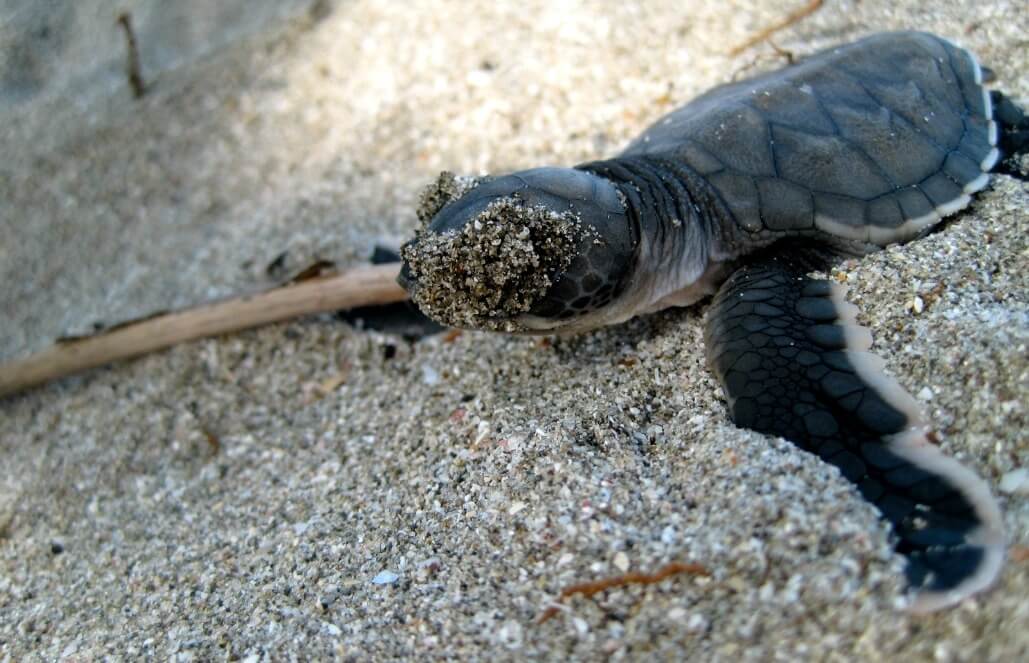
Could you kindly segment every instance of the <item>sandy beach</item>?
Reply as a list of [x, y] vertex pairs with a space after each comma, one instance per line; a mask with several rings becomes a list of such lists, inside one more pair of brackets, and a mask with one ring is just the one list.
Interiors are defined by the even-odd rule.
[[[830, 275], [846, 285], [888, 369], [926, 410], [945, 450], [985, 478], [1002, 506], [1012, 552], [995, 588], [948, 611], [921, 617], [904, 612], [903, 559], [891, 548], [889, 528], [837, 470], [785, 441], [734, 428], [702, 351], [703, 306], [663, 312], [578, 337], [541, 340], [471, 332], [410, 341], [320, 315], [196, 343], [62, 380], [0, 402], [0, 661], [128, 659], [341, 660], [852, 660], [1017, 661], [1029, 654], [1029, 185], [998, 175], [972, 205], [922, 240], [843, 264]], [[143, 99], [123, 98], [61, 115], [61, 126], [17, 117], [0, 126], [0, 361], [25, 356], [66, 335], [275, 284], [266, 267], [278, 258], [283, 273], [324, 258], [343, 268], [365, 263], [376, 244], [397, 245], [415, 232], [418, 192], [443, 169], [469, 175], [575, 163], [615, 154], [652, 121], [717, 83], [784, 63], [767, 43], [730, 57], [730, 48], [789, 12], [760, 2], [353, 2], [331, 2], [157, 77]], [[830, 2], [773, 40], [798, 56], [882, 30], [918, 28], [936, 33], [969, 48], [995, 73], [995, 87], [1029, 105], [1029, 14], [1018, 0]], [[653, 573], [670, 563], [698, 564], [707, 571], [570, 598], [543, 624], [537, 622], [564, 587], [630, 572]]]

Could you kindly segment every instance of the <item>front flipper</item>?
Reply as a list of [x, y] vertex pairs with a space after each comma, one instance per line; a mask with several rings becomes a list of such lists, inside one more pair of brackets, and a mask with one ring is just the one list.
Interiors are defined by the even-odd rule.
[[785, 438], [838, 467], [893, 526], [898, 539], [896, 547], [908, 559], [907, 576], [915, 595], [912, 610], [927, 611], [943, 608], [989, 586], [997, 576], [1004, 557], [1004, 535], [1000, 512], [986, 484], [970, 470], [943, 454], [930, 442], [917, 404], [896, 381], [882, 374], [882, 359], [865, 351], [872, 345], [869, 331], [855, 323], [856, 307], [844, 300], [844, 289], [836, 283], [807, 277], [803, 266], [785, 258], [771, 257], [737, 270], [720, 289], [707, 315], [706, 338], [709, 360], [724, 388], [733, 421], [739, 426]]

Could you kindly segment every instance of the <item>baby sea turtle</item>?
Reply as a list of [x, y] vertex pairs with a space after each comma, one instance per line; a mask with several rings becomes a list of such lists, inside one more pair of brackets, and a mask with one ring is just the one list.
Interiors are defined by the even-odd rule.
[[400, 281], [424, 313], [451, 326], [521, 333], [576, 333], [670, 306], [686, 306], [714, 293], [706, 321], [706, 348], [710, 364], [723, 386], [733, 421], [740, 426], [783, 437], [838, 467], [894, 527], [897, 550], [905, 556], [915, 611], [940, 609], [992, 584], [1003, 562], [1005, 541], [1000, 511], [985, 482], [932, 445], [915, 401], [881, 370], [882, 361], [868, 352], [872, 335], [859, 324], [840, 284], [807, 276], [847, 256], [858, 256], [923, 235], [942, 218], [966, 207], [972, 194], [984, 188], [1003, 150], [1022, 151], [1029, 123], [1021, 111], [1002, 95], [983, 90], [983, 71], [970, 53], [930, 33], [885, 33], [817, 54], [784, 69], [719, 87], [657, 121], [616, 158], [565, 168], [541, 168], [474, 180], [445, 175], [423, 195], [418, 236], [404, 247]]

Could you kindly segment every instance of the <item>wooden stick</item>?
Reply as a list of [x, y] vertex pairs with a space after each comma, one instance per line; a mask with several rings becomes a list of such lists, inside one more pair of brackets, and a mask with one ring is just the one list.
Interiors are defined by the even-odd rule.
[[[633, 584], [649, 585], [654, 584], [674, 575], [685, 573], [707, 576], [711, 574], [706, 567], [696, 563], [690, 563], [672, 562], [652, 574], [633, 572], [596, 581], [586, 582], [564, 588], [560, 593], [557, 600], [559, 603], [572, 596], [578, 594], [589, 597], [611, 588], [627, 586]], [[537, 624], [543, 624], [557, 614], [560, 609], [555, 605], [548, 607], [537, 621]]]
[[798, 22], [818, 10], [823, 4], [825, 0], [811, 0], [808, 4], [792, 13], [779, 22], [765, 28], [749, 38], [743, 43], [729, 51], [728, 55], [733, 56], [738, 55], [747, 49], [767, 39], [775, 33]]
[[64, 376], [111, 362], [135, 357], [191, 340], [238, 331], [307, 314], [398, 302], [407, 298], [406, 292], [395, 282], [400, 263], [360, 267], [331, 277], [313, 279], [276, 288], [259, 294], [240, 297], [124, 324], [92, 336], [61, 342], [35, 355], [0, 366], [0, 397]]
[[124, 29], [127, 45], [127, 72], [129, 84], [135, 99], [141, 99], [146, 91], [146, 86], [142, 78], [138, 45], [131, 21], [131, 16], [128, 12], [118, 15], [117, 23]]

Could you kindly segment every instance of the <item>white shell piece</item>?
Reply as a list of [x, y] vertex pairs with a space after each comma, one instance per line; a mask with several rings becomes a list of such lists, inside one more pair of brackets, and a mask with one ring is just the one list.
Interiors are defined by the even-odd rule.
[[968, 194], [964, 194], [959, 197], [947, 203], [941, 205], [936, 208], [937, 213], [942, 217], [952, 214], [965, 207], [970, 203], [971, 198]]
[[993, 168], [996, 164], [999, 157], [999, 151], [997, 148], [993, 148], [983, 160], [980, 165], [981, 169], [986, 172]]
[[977, 192], [984, 188], [989, 182], [989, 174], [984, 172], [979, 177], [965, 185], [963, 191], [967, 194], [969, 194]]

